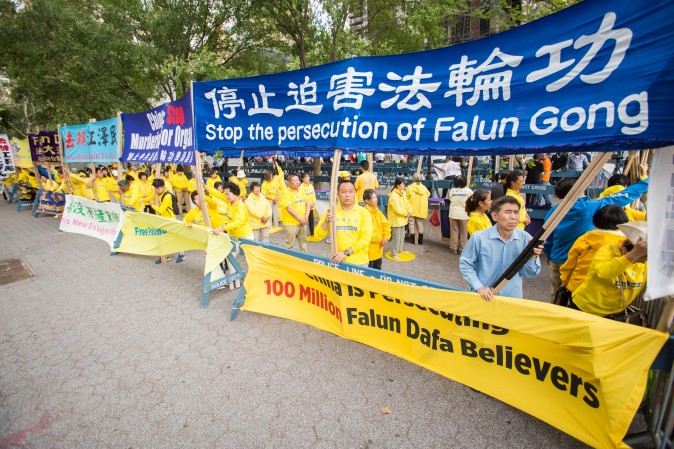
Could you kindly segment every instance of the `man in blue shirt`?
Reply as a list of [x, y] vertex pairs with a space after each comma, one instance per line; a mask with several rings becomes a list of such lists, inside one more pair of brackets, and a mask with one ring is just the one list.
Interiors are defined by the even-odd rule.
[[[491, 300], [495, 295], [493, 290], [490, 286], [503, 274], [510, 265], [525, 248], [532, 238], [527, 232], [517, 229], [520, 205], [515, 197], [505, 196], [492, 203], [492, 218], [496, 223], [493, 227], [477, 232], [471, 236], [460, 258], [460, 271], [472, 290], [480, 294], [487, 301]], [[521, 269], [498, 294], [502, 296], [522, 298], [522, 278], [533, 278], [539, 274], [541, 267], [539, 256], [542, 251], [542, 245], [533, 250], [534, 254]]]
[[[606, 206], [615, 204], [623, 207], [640, 198], [648, 189], [648, 165], [640, 165], [642, 179], [617, 193], [600, 199], [594, 200], [584, 196], [579, 197], [548, 238], [543, 249], [548, 258], [551, 276], [550, 302], [554, 302], [555, 294], [561, 285], [559, 269], [567, 260], [569, 250], [577, 238], [594, 228], [592, 220], [595, 213], [600, 209]], [[564, 199], [575, 183], [574, 179], [564, 179], [555, 185], [555, 194], [559, 199]], [[546, 222], [558, 206], [553, 206], [545, 217]]]

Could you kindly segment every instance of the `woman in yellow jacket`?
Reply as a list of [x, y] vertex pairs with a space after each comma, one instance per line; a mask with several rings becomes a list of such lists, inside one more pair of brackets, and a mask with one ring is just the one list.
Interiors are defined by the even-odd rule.
[[311, 209], [309, 216], [308, 223], [308, 235], [313, 236], [315, 227], [314, 220], [314, 215], [316, 200], [315, 190], [311, 181], [310, 174], [306, 171], [302, 176], [302, 181], [299, 190], [304, 192], [308, 202]]
[[394, 187], [392, 191], [389, 195], [389, 200], [387, 210], [388, 220], [392, 229], [392, 238], [391, 257], [395, 260], [399, 260], [398, 253], [403, 252], [405, 232], [405, 225], [407, 225], [412, 212], [412, 208], [404, 193], [405, 183], [402, 178], [396, 178], [394, 182]]
[[590, 266], [597, 251], [603, 246], [610, 244], [619, 244], [625, 240], [625, 235], [618, 229], [618, 225], [629, 222], [628, 216], [623, 208], [617, 205], [609, 205], [598, 210], [593, 217], [593, 223], [596, 228], [584, 234], [577, 239], [569, 251], [567, 260], [560, 268], [561, 286], [572, 292], [576, 290], [584, 281], [587, 277]]
[[479, 189], [466, 199], [465, 210], [469, 217], [467, 225], [467, 231], [470, 236], [477, 232], [492, 227], [492, 223], [485, 212], [491, 209], [491, 192], [484, 189]]
[[428, 217], [428, 199], [430, 196], [430, 192], [421, 182], [421, 174], [415, 173], [412, 178], [413, 182], [411, 186], [406, 189], [406, 197], [411, 206], [412, 210], [409, 220], [409, 229], [411, 241], [416, 244], [418, 234], [418, 244], [423, 244], [424, 222]]
[[383, 253], [383, 249], [386, 244], [391, 238], [391, 226], [387, 219], [379, 209], [377, 196], [375, 190], [371, 189], [366, 189], [363, 193], [363, 199], [365, 203], [364, 208], [370, 213], [372, 224], [372, 237], [368, 249], [368, 254], [369, 260], [368, 267], [381, 270], [382, 266]]
[[154, 202], [155, 190], [152, 184], [148, 180], [147, 173], [142, 171], [137, 173], [138, 179], [133, 184], [138, 191], [139, 196], [142, 203], [144, 207], [144, 211], [150, 213], [154, 214], [154, 208], [151, 206]]
[[506, 191], [505, 195], [515, 197], [520, 205], [520, 218], [517, 227], [519, 229], [524, 230], [525, 226], [529, 225], [531, 220], [526, 210], [526, 206], [524, 198], [520, 193], [520, 189], [524, 186], [524, 178], [521, 172], [517, 171], [511, 171], [506, 178], [505, 187]]
[[647, 271], [647, 240], [640, 238], [631, 246], [626, 244], [627, 240], [603, 246], [596, 252], [584, 282], [573, 292], [571, 306], [585, 312], [600, 316], [605, 316], [623, 312], [624, 305], [630, 305], [645, 286]]
[[[201, 198], [197, 190], [190, 194], [191, 200], [197, 206], [193, 208], [184, 216], [183, 220], [188, 227], [192, 227], [192, 223], [203, 226], [207, 226], [207, 224], [202, 210], [201, 209]], [[224, 226], [225, 224], [223, 217], [219, 214], [216, 200], [206, 195], [204, 198], [212, 229], [220, 228]]]
[[230, 205], [225, 216], [225, 225], [219, 229], [214, 228], [214, 233], [222, 232], [223, 230], [236, 239], [243, 238], [254, 240], [254, 236], [249, 221], [249, 214], [247, 209], [240, 197], [240, 190], [237, 184], [229, 182], [225, 184], [224, 192]]
[[270, 204], [265, 196], [261, 194], [261, 185], [257, 182], [251, 182], [251, 193], [246, 199], [244, 203], [249, 213], [250, 219], [250, 225], [253, 231], [255, 240], [269, 243], [269, 231], [271, 224], [272, 209]]

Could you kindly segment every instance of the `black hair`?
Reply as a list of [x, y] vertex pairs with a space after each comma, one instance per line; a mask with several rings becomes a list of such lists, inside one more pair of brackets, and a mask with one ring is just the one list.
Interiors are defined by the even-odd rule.
[[195, 190], [196, 191], [194, 191], [190, 193], [190, 197], [193, 203], [194, 201], [195, 203], [194, 199], [199, 193], [199, 192]]
[[569, 192], [572, 188], [576, 181], [570, 178], [565, 178], [558, 182], [555, 186], [554, 190], [556, 196], [560, 199], [564, 199]]
[[147, 179], [147, 173], [144, 171], [139, 171], [137, 175], [139, 179], [144, 175]]
[[230, 192], [236, 196], [239, 196], [241, 193], [240, 187], [236, 184], [231, 182], [227, 182], [224, 188], [230, 190]]
[[471, 196], [466, 199], [465, 209], [466, 213], [470, 215], [474, 211], [479, 207], [479, 203], [486, 200], [490, 196], [491, 192], [487, 190], [483, 189], [477, 189]]
[[457, 175], [453, 181], [453, 187], [458, 188], [465, 188], [467, 185], [467, 180], [464, 176], [460, 175], [458, 177]]
[[303, 172], [301, 178], [299, 179], [304, 179], [304, 177], [309, 177], [309, 178], [311, 177], [311, 173], [309, 172]]
[[224, 186], [224, 183], [220, 181], [218, 181], [214, 183], [213, 187], [217, 190], [220, 186]]
[[251, 190], [256, 187], [260, 187], [260, 183], [256, 181], [255, 181], [250, 184]]
[[366, 201], [371, 199], [376, 193], [374, 189], [366, 189], [363, 193], [363, 199]]
[[272, 177], [276, 174], [273, 171], [269, 170], [264, 173], [264, 177], [265, 181], [270, 181], [274, 178]]
[[623, 207], [616, 205], [608, 205], [598, 210], [593, 217], [593, 223], [596, 228], [601, 229], [616, 230], [618, 229], [617, 225], [620, 224], [627, 223], [629, 219]]
[[608, 184], [607, 182], [608, 187], [613, 187], [611, 186], [619, 185], [627, 187], [629, 185], [629, 181], [626, 175], [620, 174], [615, 174], [608, 179]]
[[399, 185], [404, 184], [405, 181], [404, 180], [402, 177], [399, 177], [395, 179], [394, 184], [393, 190], [395, 190]]
[[516, 171], [514, 170], [510, 172], [506, 178], [506, 180], [505, 185], [506, 189], [510, 189], [513, 183], [516, 182], [519, 177], [523, 177], [523, 175], [520, 171]]
[[501, 180], [506, 180], [510, 172], [509, 170], [501, 170], [499, 173], [499, 179]]
[[135, 181], [135, 178], [132, 176], [128, 174], [125, 176], [125, 180], [129, 182], [130, 183]]
[[369, 162], [366, 160], [364, 160], [360, 162], [360, 164], [361, 168], [365, 170], [369, 170]]
[[343, 184], [349, 183], [355, 186], [354, 182], [352, 181], [348, 178], [340, 178], [340, 179], [337, 186], [337, 190], [339, 190], [339, 187]]
[[491, 209], [492, 213], [498, 213], [502, 207], [506, 204], [510, 204], [517, 205], [519, 211], [521, 206], [517, 199], [511, 196], [502, 196], [492, 203], [492, 207]]
[[165, 183], [163, 179], [156, 179], [152, 181], [152, 186], [156, 188], [163, 187], [165, 187]]

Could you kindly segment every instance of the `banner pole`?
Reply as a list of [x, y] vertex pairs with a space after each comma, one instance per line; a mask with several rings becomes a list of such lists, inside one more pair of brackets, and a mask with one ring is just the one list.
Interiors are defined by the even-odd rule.
[[420, 155], [418, 161], [416, 170], [416, 174], [419, 175], [420, 175], [423, 162], [424, 156], [422, 155]]
[[469, 159], [467, 173], [466, 180], [467, 178], [467, 186], [471, 187], [470, 186], [473, 164], [474, 160], [474, 156], [470, 156]]
[[605, 164], [611, 157], [612, 153], [602, 153], [594, 158], [590, 165], [582, 174], [575, 183], [572, 188], [548, 219], [534, 236], [528, 245], [497, 280], [492, 285], [495, 294], [498, 294], [524, 265], [530, 257], [534, 248], [538, 246], [546, 239], [550, 236], [556, 227], [575, 203], [577, 198], [584, 194], [585, 190], [603, 168]]
[[195, 158], [196, 162], [195, 171], [197, 178], [196, 182], [197, 188], [198, 193], [201, 199], [201, 205], [199, 206], [202, 212], [207, 227], [212, 229], [210, 217], [206, 206], [205, 195], [205, 190], [204, 186], [202, 170], [203, 160], [203, 155], [201, 152], [195, 151]]
[[123, 124], [121, 118], [121, 112], [119, 111], [117, 112], [118, 128], [119, 131], [118, 136], [118, 159], [117, 166], [118, 176], [118, 181], [121, 181], [123, 174], [121, 158], [123, 154], [123, 141], [124, 135]]
[[333, 157], [333, 162], [330, 183], [330, 194], [329, 198], [330, 204], [330, 212], [333, 218], [330, 224], [331, 259], [337, 254], [338, 250], [336, 230], [336, 204], [337, 198], [336, 198], [339, 175], [340, 162], [342, 154], [342, 150], [335, 150]]
[[240, 161], [238, 166], [237, 171], [242, 169], [243, 164], [244, 150], [241, 150], [240, 157]]

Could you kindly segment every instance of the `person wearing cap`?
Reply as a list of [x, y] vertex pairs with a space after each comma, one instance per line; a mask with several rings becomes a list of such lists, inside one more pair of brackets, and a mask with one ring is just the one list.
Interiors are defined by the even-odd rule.
[[338, 173], [339, 178], [340, 183], [341, 181], [342, 180], [346, 180], [350, 179], [351, 174], [346, 170], [343, 170]]
[[375, 175], [369, 171], [370, 167], [368, 160], [361, 160], [360, 165], [363, 173], [356, 178], [355, 185], [354, 183], [357, 193], [358, 201], [361, 206], [365, 204], [363, 196], [365, 189], [371, 189], [376, 190], [379, 186], [379, 184], [376, 175]]
[[421, 182], [422, 176], [418, 173], [414, 173], [412, 177], [413, 182], [405, 191], [405, 195], [412, 209], [411, 215], [409, 218], [410, 239], [412, 243], [417, 244], [417, 235], [418, 237], [418, 244], [423, 244], [424, 226], [424, 222], [428, 217], [428, 199], [430, 196], [430, 191]]
[[236, 177], [231, 177], [231, 182], [239, 186], [240, 192], [240, 197], [244, 202], [247, 196], [246, 187], [248, 183], [244, 170], [236, 170]]
[[596, 252], [584, 281], [573, 293], [570, 307], [595, 315], [603, 317], [623, 312], [638, 296], [645, 286], [647, 274], [647, 222], [629, 222], [618, 226], [626, 236], [625, 240], [603, 246]]

